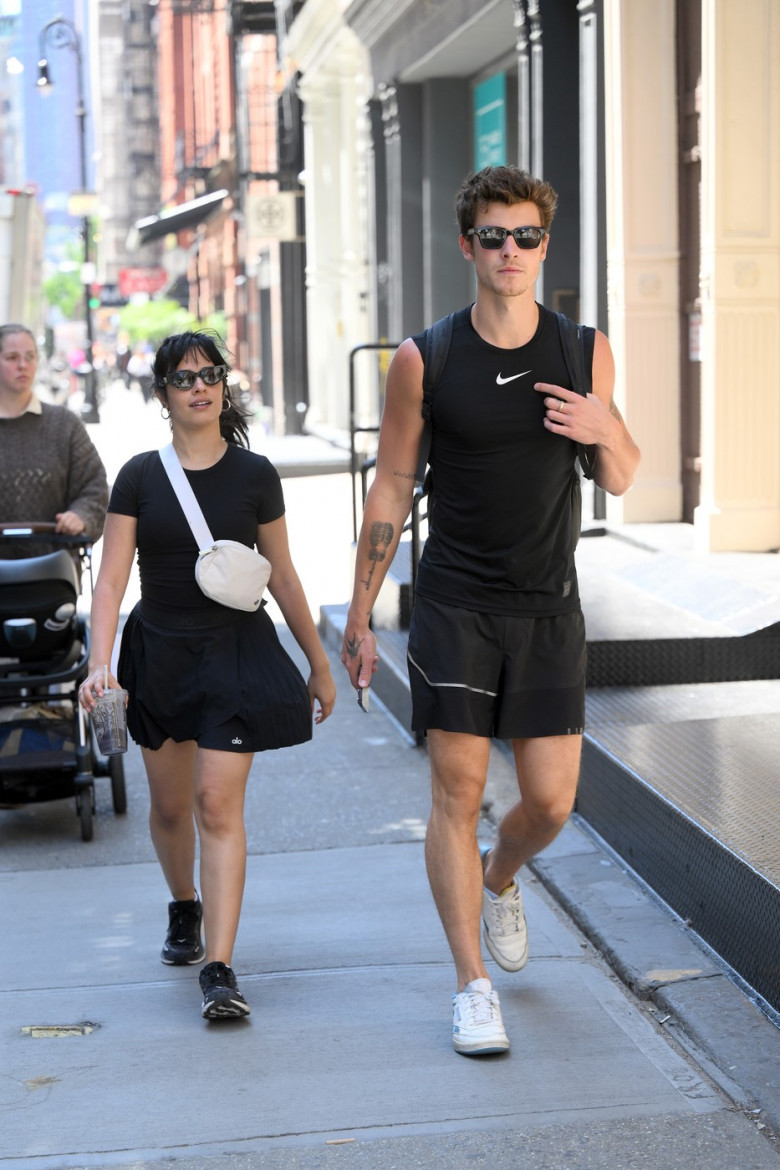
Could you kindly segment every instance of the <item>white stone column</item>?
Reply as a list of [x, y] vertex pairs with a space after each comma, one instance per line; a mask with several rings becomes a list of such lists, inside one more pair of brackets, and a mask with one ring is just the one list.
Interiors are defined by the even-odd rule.
[[365, 108], [370, 96], [370, 71], [367, 51], [343, 22], [340, 4], [332, 0], [312, 0], [296, 20], [288, 47], [300, 70], [299, 94], [303, 102], [307, 260], [306, 264], [310, 423], [343, 431], [349, 426], [349, 354], [356, 345], [372, 340], [367, 309], [368, 255], [365, 202]]
[[310, 407], [310, 421], [344, 430], [348, 427], [349, 356], [353, 347], [369, 340], [370, 322], [366, 297], [368, 285], [367, 236], [363, 171], [365, 104], [352, 69], [335, 72], [321, 70], [301, 83], [299, 90], [304, 106], [304, 128], [307, 262], [306, 269], [308, 321]]
[[624, 497], [607, 499], [607, 519], [613, 522], [677, 521], [681, 518], [679, 336], [675, 0], [604, 0], [605, 72], [609, 337], [616, 360], [616, 402], [643, 454], [635, 485]]
[[703, 0], [702, 119], [702, 461], [701, 502], [693, 517], [697, 549], [761, 551], [780, 546], [780, 185], [780, 6], [773, 0]]
[[[303, 103], [305, 171], [306, 275], [310, 420], [315, 423], [332, 422], [333, 402], [338, 395], [337, 379], [341, 362], [339, 338], [342, 328], [339, 279], [339, 253], [341, 244], [339, 171], [333, 145], [338, 135], [338, 89], [336, 80], [320, 75], [300, 85], [300, 93]], [[345, 372], [340, 383], [345, 385]]]

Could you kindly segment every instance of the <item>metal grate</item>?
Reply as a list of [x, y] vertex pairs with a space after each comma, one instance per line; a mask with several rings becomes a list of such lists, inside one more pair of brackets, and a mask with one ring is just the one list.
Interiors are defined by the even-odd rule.
[[588, 641], [588, 687], [618, 686], [646, 686], [780, 678], [780, 622], [743, 636], [608, 640]]
[[773, 1008], [780, 1010], [780, 843], [777, 832], [780, 815], [776, 762], [780, 748], [780, 714], [631, 726], [600, 726], [586, 736], [577, 811]]

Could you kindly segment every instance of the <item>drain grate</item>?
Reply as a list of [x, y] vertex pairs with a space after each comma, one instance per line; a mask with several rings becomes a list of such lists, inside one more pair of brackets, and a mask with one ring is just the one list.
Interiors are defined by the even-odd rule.
[[58, 1025], [28, 1025], [21, 1028], [22, 1035], [37, 1039], [56, 1038], [68, 1036], [81, 1036], [88, 1035], [99, 1029], [100, 1025], [96, 1023], [86, 1021], [81, 1023]]

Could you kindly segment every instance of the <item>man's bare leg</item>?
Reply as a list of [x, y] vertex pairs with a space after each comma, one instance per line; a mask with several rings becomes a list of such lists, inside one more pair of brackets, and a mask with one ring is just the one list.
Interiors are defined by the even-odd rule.
[[474, 979], [489, 978], [482, 959], [480, 943], [480, 928], [483, 877], [477, 841], [477, 828], [487, 774], [490, 746], [490, 739], [466, 734], [429, 730], [428, 741], [432, 778], [432, 808], [426, 836], [426, 863], [431, 890], [454, 958], [459, 992]]
[[485, 867], [484, 884], [494, 893], [499, 893], [510, 885], [517, 871], [555, 838], [567, 820], [573, 807], [579, 774], [582, 737], [574, 735], [526, 739], [512, 741], [521, 798], [504, 816], [499, 824], [495, 846], [490, 851]]

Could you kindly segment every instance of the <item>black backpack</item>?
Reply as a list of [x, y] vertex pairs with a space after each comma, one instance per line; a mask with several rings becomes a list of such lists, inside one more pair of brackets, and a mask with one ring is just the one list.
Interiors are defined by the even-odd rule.
[[[425, 342], [422, 413], [425, 428], [421, 439], [416, 481], [423, 484], [423, 494], [429, 494], [431, 486], [431, 477], [426, 472], [432, 437], [431, 411], [433, 398], [449, 352], [454, 318], [454, 313], [437, 321], [425, 331]], [[565, 361], [573, 389], [584, 396], [591, 392], [592, 386], [591, 372], [595, 333], [594, 327], [578, 325], [562, 313], [556, 313]], [[577, 454], [584, 478], [593, 479], [593, 450], [577, 443]]]

